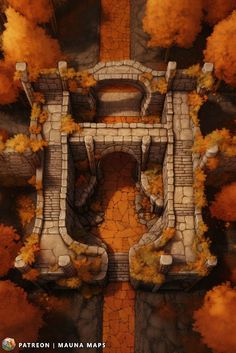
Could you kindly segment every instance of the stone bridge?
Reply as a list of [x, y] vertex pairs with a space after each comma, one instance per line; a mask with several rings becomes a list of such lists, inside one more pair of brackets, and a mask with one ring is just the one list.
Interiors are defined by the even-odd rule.
[[[167, 287], [175, 282], [180, 288], [183, 282], [190, 286], [202, 277], [194, 271], [186, 271], [186, 265], [193, 263], [197, 256], [193, 246], [198, 236], [198, 228], [201, 221], [201, 210], [196, 209], [194, 201], [193, 180], [194, 172], [192, 149], [194, 139], [193, 126], [189, 115], [188, 92], [196, 88], [196, 81], [188, 77], [181, 71], [176, 70], [176, 63], [170, 62], [166, 72], [153, 71], [134, 61], [126, 60], [120, 62], [100, 63], [89, 71], [97, 81], [97, 85], [105, 84], [109, 81], [120, 83], [124, 81], [139, 87], [143, 93], [143, 99], [140, 108], [140, 123], [116, 123], [112, 124], [85, 122], [81, 124], [82, 130], [69, 136], [61, 132], [61, 117], [69, 113], [78, 112], [82, 103], [89, 110], [95, 109], [98, 99], [95, 86], [85, 95], [81, 93], [69, 93], [67, 80], [62, 74], [67, 68], [66, 62], [60, 62], [56, 73], [40, 75], [36, 83], [30, 84], [25, 63], [17, 64], [17, 69], [22, 72], [22, 83], [30, 103], [33, 104], [33, 91], [39, 91], [44, 94], [46, 101], [43, 108], [49, 112], [49, 120], [44, 124], [42, 134], [49, 144], [45, 151], [42, 167], [44, 192], [39, 201], [43, 207], [43, 215], [36, 220], [34, 232], [40, 235], [40, 256], [38, 264], [45, 279], [54, 279], [73, 273], [71, 243], [87, 244], [85, 253], [89, 256], [101, 255], [103, 260], [101, 273], [93, 280], [102, 283], [106, 275], [108, 259], [105, 247], [98, 239], [91, 236], [77, 240], [73, 240], [73, 229], [81, 227], [74, 213], [74, 166], [77, 161], [88, 159], [91, 173], [96, 180], [99, 169], [99, 162], [106, 154], [118, 151], [129, 153], [135, 158], [139, 166], [139, 180], [148, 162], [163, 164], [164, 202], [162, 215], [148, 233], [144, 234], [139, 243], [130, 249], [130, 260], [140, 246], [152, 243], [158, 247], [163, 229], [176, 227], [176, 236], [164, 248], [166, 255], [161, 257], [161, 270], [166, 273]], [[161, 94], [152, 90], [152, 81], [164, 77], [168, 85], [168, 94]], [[161, 122], [157, 124], [146, 124], [142, 122], [141, 116], [161, 113]], [[216, 264], [208, 260], [204, 266], [209, 269]], [[133, 286], [137, 287], [144, 285], [132, 279]], [[50, 270], [54, 264], [58, 265], [58, 270], [53, 272]], [[150, 285], [149, 290], [158, 290], [158, 286]], [[17, 268], [25, 267], [18, 261]]]

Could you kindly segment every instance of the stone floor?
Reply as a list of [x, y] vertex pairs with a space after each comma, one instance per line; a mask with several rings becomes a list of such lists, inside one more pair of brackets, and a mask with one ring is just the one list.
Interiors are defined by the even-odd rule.
[[99, 190], [98, 200], [101, 200], [102, 211], [104, 211], [104, 222], [95, 229], [93, 229], [93, 233], [104, 241], [112, 252], [127, 252], [131, 246], [138, 242], [142, 234], [146, 233], [146, 227], [139, 223], [134, 202], [137, 192], [134, 181], [132, 177], [132, 173], [135, 167], [135, 162], [130, 156], [123, 153], [113, 153], [105, 158], [102, 165], [104, 176], [102, 183]]
[[114, 0], [101, 0], [102, 17], [101, 21], [100, 34], [100, 61], [109, 61], [129, 59], [130, 57], [130, 0], [121, 0], [118, 2], [114, 2]]

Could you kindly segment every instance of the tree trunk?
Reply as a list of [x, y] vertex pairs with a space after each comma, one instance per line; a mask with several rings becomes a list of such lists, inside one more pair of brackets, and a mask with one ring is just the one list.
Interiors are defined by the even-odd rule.
[[171, 47], [167, 47], [169, 48], [166, 48], [164, 61], [165, 61], [166, 64], [169, 60], [171, 51]]

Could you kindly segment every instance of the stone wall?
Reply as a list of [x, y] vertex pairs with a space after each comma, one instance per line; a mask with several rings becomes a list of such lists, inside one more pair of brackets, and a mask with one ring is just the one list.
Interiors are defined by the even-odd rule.
[[36, 168], [40, 166], [40, 162], [41, 154], [39, 153], [34, 153], [30, 151], [22, 153], [4, 151], [4, 152], [0, 153], [0, 180], [5, 181], [10, 177], [15, 180], [20, 179], [18, 178], [27, 180], [33, 176], [36, 172]]
[[151, 162], [162, 163], [163, 160], [167, 142], [167, 131], [161, 124], [125, 123], [108, 124], [102, 123], [83, 123], [81, 124], [82, 132], [73, 134], [70, 138], [70, 143], [74, 161], [83, 160], [87, 158], [87, 154], [85, 144], [85, 136], [92, 136], [94, 143], [94, 152], [96, 159], [100, 159], [108, 153], [119, 151], [122, 151], [131, 154], [141, 165], [142, 153], [142, 140], [144, 136], [152, 138], [149, 153], [149, 159]]

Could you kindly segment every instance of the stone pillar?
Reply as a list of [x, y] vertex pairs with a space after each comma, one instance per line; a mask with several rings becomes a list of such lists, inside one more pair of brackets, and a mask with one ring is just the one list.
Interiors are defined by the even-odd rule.
[[59, 61], [58, 64], [58, 68], [59, 74], [61, 78], [62, 88], [63, 91], [68, 91], [68, 87], [67, 80], [65, 76], [65, 75], [67, 71], [67, 62], [65, 61]]
[[165, 77], [168, 84], [168, 90], [171, 90], [172, 86], [172, 83], [174, 79], [176, 73], [177, 67], [177, 63], [174, 61], [169, 61], [168, 63]]
[[84, 142], [85, 140], [85, 145], [89, 162], [91, 174], [94, 175], [96, 175], [96, 167], [94, 151], [94, 141], [92, 136], [85, 136]]
[[[212, 63], [208, 63], [208, 62], [204, 64], [202, 68], [202, 74], [205, 75], [209, 74], [213, 74], [214, 69], [214, 65]], [[206, 94], [208, 90], [205, 88], [200, 86], [202, 85], [198, 84], [197, 87], [197, 94], [198, 92], [201, 96], [202, 95]]]
[[31, 268], [28, 264], [26, 264], [22, 258], [22, 255], [18, 255], [15, 260], [14, 267], [22, 273], [24, 273], [28, 272]]
[[34, 100], [34, 91], [32, 86], [29, 80], [28, 74], [28, 70], [27, 65], [25, 62], [20, 62], [16, 63], [16, 71], [20, 72], [21, 74], [21, 81], [22, 85], [27, 97], [30, 104], [32, 107]]
[[209, 158], [212, 158], [216, 156], [219, 150], [218, 145], [215, 145], [210, 148], [208, 149], [207, 150], [203, 156], [200, 161], [199, 167], [202, 168], [205, 166]]
[[217, 265], [217, 258], [214, 256], [210, 258], [206, 261], [206, 266], [209, 272]]
[[147, 162], [148, 162], [150, 146], [151, 144], [151, 137], [149, 136], [144, 136], [142, 139], [142, 154], [141, 165], [141, 169], [143, 172], [146, 168]]
[[58, 259], [58, 263], [59, 267], [61, 267], [66, 276], [71, 277], [76, 276], [77, 272], [73, 265], [73, 264], [69, 255], [60, 255]]
[[160, 273], [165, 274], [168, 272], [173, 262], [173, 260], [172, 255], [161, 255], [160, 260]]

